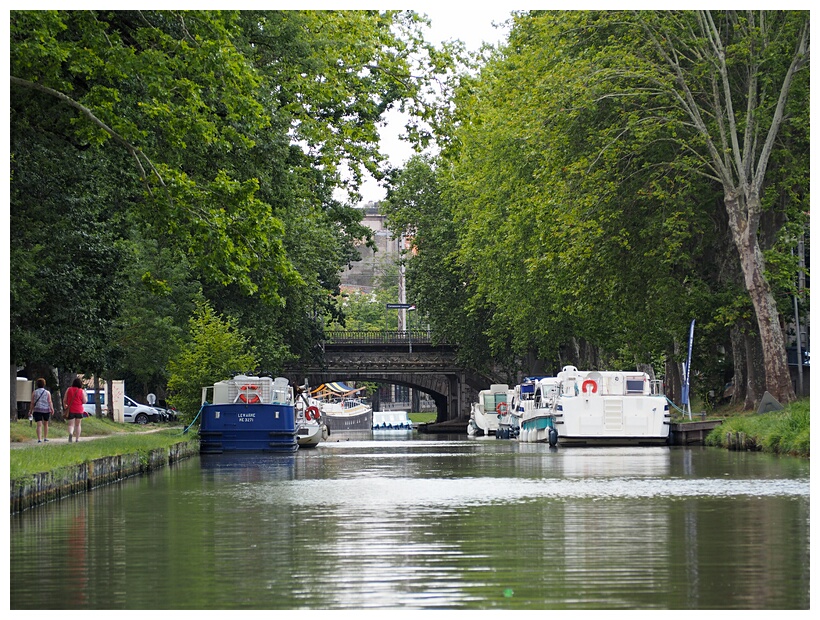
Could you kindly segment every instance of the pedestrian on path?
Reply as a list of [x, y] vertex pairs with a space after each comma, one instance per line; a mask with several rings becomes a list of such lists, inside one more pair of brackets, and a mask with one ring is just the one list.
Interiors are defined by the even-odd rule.
[[37, 425], [36, 430], [38, 444], [42, 441], [48, 442], [48, 431], [50, 418], [54, 413], [53, 403], [50, 392], [45, 388], [46, 382], [44, 378], [38, 378], [36, 382], [36, 388], [31, 398], [29, 415], [35, 420]]
[[67, 389], [64, 401], [64, 408], [68, 413], [68, 438], [69, 444], [72, 440], [72, 435], [74, 442], [79, 441], [81, 433], [81, 421], [85, 416], [84, 405], [87, 400], [86, 393], [83, 388], [81, 379], [77, 376], [72, 383], [72, 386]]

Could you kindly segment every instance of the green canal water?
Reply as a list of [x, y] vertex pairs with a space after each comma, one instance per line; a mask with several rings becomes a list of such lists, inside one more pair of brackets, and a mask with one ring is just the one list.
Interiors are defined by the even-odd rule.
[[300, 609], [307, 610], [400, 609], [414, 610], [521, 609], [810, 609], [810, 468], [808, 460], [696, 447], [611, 448], [560, 448], [502, 440], [410, 435], [395, 439], [354, 433], [290, 455], [201, 456], [153, 473], [10, 516], [10, 609]]

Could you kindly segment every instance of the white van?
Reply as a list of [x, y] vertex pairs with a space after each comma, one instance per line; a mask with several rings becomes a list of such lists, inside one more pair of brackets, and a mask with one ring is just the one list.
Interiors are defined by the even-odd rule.
[[[126, 395], [124, 397], [123, 416], [126, 423], [146, 424], [149, 422], [159, 422], [164, 421], [164, 417], [161, 412], [147, 405], [140, 404], [135, 401]], [[95, 391], [86, 389], [87, 401], [84, 407], [85, 412], [91, 415], [95, 415], [96, 411]], [[100, 403], [103, 413], [106, 414], [108, 409], [106, 405], [107, 394], [102, 389], [99, 393]]]

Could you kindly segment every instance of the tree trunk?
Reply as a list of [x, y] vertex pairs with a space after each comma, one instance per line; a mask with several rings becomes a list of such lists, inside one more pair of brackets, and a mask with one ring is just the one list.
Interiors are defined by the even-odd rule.
[[102, 418], [102, 411], [101, 400], [99, 396], [101, 392], [100, 386], [99, 373], [95, 371], [93, 379], [93, 385], [95, 393], [95, 417]]
[[667, 352], [665, 367], [665, 391], [666, 395], [673, 403], [681, 403], [682, 390], [681, 386], [682, 382], [679, 365], [675, 360], [677, 345], [675, 345], [673, 350]]
[[107, 416], [109, 420], [114, 421], [113, 393], [113, 377], [109, 371], [106, 383], [105, 381], [106, 390]]
[[758, 226], [745, 213], [760, 213], [759, 197], [753, 196], [745, 197], [749, 203], [745, 209], [740, 205], [741, 199], [736, 191], [727, 192], [725, 196], [726, 207], [733, 239], [738, 252], [745, 285], [756, 313], [764, 364], [766, 388], [772, 396], [782, 403], [794, 400], [795, 396], [788, 367], [784, 336], [775, 300], [764, 274], [764, 260], [756, 234]]
[[17, 365], [13, 363], [11, 364], [10, 383], [10, 394], [11, 398], [10, 402], [11, 408], [11, 422], [16, 422], [18, 418], [17, 415], [17, 402], [16, 398], [17, 380]]
[[68, 388], [70, 387], [77, 374], [73, 372], [64, 370], [60, 370], [58, 375], [59, 377], [59, 390], [56, 401], [54, 402], [55, 412], [59, 412], [58, 420], [67, 419], [68, 412], [63, 410], [63, 400]]
[[732, 327], [730, 336], [731, 340], [734, 371], [733, 382], [733, 391], [730, 403], [734, 405], [745, 403], [747, 388], [747, 377], [746, 362], [747, 358], [745, 338], [740, 327], [736, 325]]

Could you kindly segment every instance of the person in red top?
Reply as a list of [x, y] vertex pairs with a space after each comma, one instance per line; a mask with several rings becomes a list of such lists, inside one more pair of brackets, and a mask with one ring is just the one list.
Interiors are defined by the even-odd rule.
[[85, 414], [83, 405], [87, 402], [86, 392], [83, 388], [81, 379], [77, 376], [72, 383], [72, 386], [67, 389], [64, 400], [64, 408], [68, 413], [68, 422], [69, 444], [72, 440], [72, 435], [75, 442], [79, 440], [81, 432], [81, 422]]

